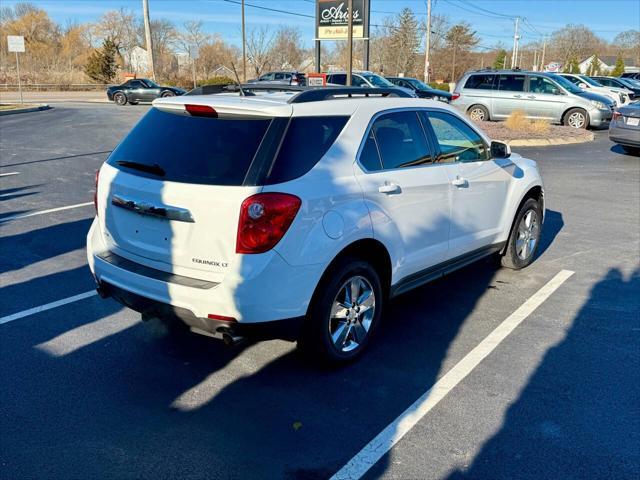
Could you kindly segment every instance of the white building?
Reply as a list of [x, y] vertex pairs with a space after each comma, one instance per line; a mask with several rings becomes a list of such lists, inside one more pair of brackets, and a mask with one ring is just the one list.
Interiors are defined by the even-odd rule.
[[139, 46], [135, 46], [129, 53], [129, 57], [130, 65], [131, 69], [137, 74], [144, 74], [150, 70], [149, 65], [149, 60], [148, 55], [146, 49]]
[[[603, 74], [610, 73], [615, 67], [617, 56], [606, 55], [604, 56], [598, 56], [598, 59], [600, 67], [600, 72]], [[636, 72], [640, 71], [640, 67], [638, 66], [633, 58], [623, 58], [625, 66], [625, 72]], [[588, 74], [592, 62], [595, 55], [591, 55], [579, 63], [579, 69], [582, 74]]]

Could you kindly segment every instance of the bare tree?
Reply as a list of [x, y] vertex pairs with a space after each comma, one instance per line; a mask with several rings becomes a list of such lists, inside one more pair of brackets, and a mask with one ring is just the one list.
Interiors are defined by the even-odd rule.
[[276, 34], [273, 43], [271, 55], [272, 61], [275, 68], [290, 68], [297, 69], [302, 62], [303, 50], [299, 47], [302, 43], [302, 35], [298, 27], [281, 26]]
[[274, 36], [270, 32], [268, 27], [250, 29], [247, 39], [247, 58], [254, 71], [255, 75], [258, 76], [266, 69], [271, 68], [272, 62], [272, 48], [274, 41]]
[[581, 61], [595, 52], [600, 51], [606, 46], [604, 41], [598, 37], [587, 26], [570, 24], [563, 28], [553, 33], [549, 45], [550, 52], [565, 64], [573, 59]]
[[135, 14], [127, 9], [122, 8], [119, 10], [106, 12], [93, 27], [93, 36], [98, 43], [102, 43], [104, 40], [109, 39], [114, 42], [119, 56], [123, 59], [125, 66], [130, 67], [131, 63], [131, 55], [133, 48], [139, 44], [138, 33], [138, 20]]

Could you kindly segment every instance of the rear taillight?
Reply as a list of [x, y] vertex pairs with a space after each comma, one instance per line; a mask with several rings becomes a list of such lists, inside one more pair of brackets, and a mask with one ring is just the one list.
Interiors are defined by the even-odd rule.
[[622, 114], [620, 112], [616, 111], [614, 111], [612, 117], [613, 120], [617, 120], [621, 118], [622, 116]]
[[217, 111], [212, 107], [207, 105], [185, 104], [185, 110], [193, 116], [217, 118], [218, 116]]
[[272, 248], [282, 239], [295, 217], [301, 205], [301, 199], [293, 195], [281, 193], [260, 193], [247, 198], [241, 205], [236, 247], [236, 253], [243, 254], [254, 254], [266, 252]]
[[99, 168], [96, 172], [95, 177], [95, 189], [93, 198], [94, 206], [96, 212], [96, 216], [98, 213], [98, 207], [97, 202], [98, 194], [98, 190], [99, 176], [100, 170]]
[[460, 96], [460, 93], [456, 92], [453, 92], [452, 94], [451, 101], [457, 100]]

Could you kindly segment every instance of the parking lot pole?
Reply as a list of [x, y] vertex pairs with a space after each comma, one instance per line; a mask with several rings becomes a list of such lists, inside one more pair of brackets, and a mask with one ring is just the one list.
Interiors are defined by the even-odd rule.
[[321, 73], [321, 44], [320, 40], [315, 39], [315, 63], [316, 73]]
[[20, 101], [20, 103], [23, 104], [23, 96], [21, 86], [21, 82], [19, 66], [19, 61], [18, 52], [15, 52], [16, 60], [17, 72], [18, 82]]
[[348, 0], [348, 63], [346, 85], [351, 87], [352, 83], [352, 78], [353, 56], [353, 0]]

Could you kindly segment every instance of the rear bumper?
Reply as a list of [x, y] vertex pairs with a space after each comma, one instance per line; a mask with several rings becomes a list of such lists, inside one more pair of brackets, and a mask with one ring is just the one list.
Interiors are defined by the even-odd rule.
[[[282, 328], [287, 331], [287, 327], [272, 328], [268, 323], [284, 321], [291, 323], [291, 319], [304, 317], [314, 291], [323, 272], [323, 265], [290, 266], [280, 255], [273, 251], [258, 255], [242, 255], [232, 264], [220, 283], [202, 281], [158, 271], [156, 275], [150, 274], [148, 267], [133, 268], [130, 261], [114, 262], [109, 256], [97, 223], [95, 220], [87, 237], [87, 257], [90, 268], [103, 294], [114, 297], [126, 306], [149, 315], [175, 317], [196, 328], [215, 334], [220, 324], [215, 320], [209, 319], [209, 315], [230, 317], [236, 320], [234, 327], [239, 333], [250, 326], [252, 331], [267, 330], [271, 336], [271, 330]], [[276, 338], [292, 337], [290, 335], [281, 335]]]
[[634, 129], [626, 127], [621, 127], [617, 125], [617, 122], [612, 122], [610, 126], [609, 132], [609, 136], [610, 140], [618, 144], [635, 147], [640, 147], [640, 128]]
[[157, 301], [115, 286], [103, 281], [99, 281], [97, 291], [102, 298], [112, 298], [128, 308], [141, 313], [143, 319], [156, 318], [161, 318], [171, 321], [182, 322], [193, 328], [197, 332], [204, 332], [215, 337], [221, 337], [226, 334], [236, 337], [243, 337], [260, 340], [279, 339], [294, 341], [299, 337], [304, 319], [303, 316], [279, 320], [256, 323], [245, 323], [233, 322], [197, 317], [190, 310]]

